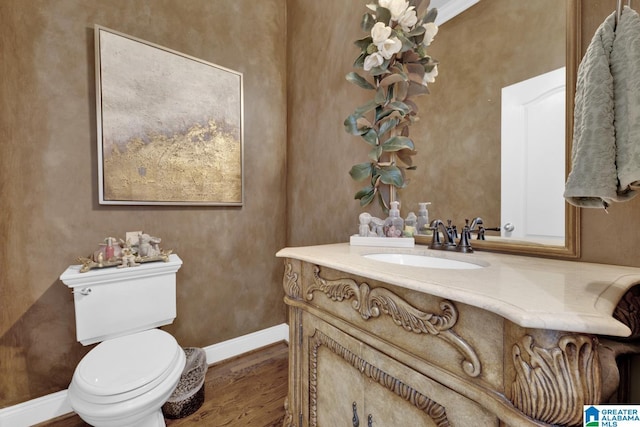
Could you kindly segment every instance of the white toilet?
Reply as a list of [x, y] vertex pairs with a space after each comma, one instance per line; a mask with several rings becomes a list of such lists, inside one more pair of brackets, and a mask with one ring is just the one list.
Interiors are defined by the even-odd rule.
[[96, 269], [81, 274], [79, 265], [70, 266], [60, 277], [64, 284], [73, 289], [75, 310], [77, 339], [84, 345], [101, 342], [80, 361], [76, 368], [67, 393], [72, 408], [84, 421], [93, 426], [135, 426], [142, 427], [165, 426], [161, 408], [176, 387], [184, 368], [186, 360], [184, 351], [170, 334], [156, 328], [173, 322], [176, 316], [176, 273], [183, 263], [177, 255], [172, 254], [168, 262], [153, 262], [134, 267]]

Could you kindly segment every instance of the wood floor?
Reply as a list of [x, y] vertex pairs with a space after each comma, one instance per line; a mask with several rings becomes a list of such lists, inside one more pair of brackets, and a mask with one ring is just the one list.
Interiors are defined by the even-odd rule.
[[[209, 367], [205, 379], [205, 402], [196, 413], [182, 419], [166, 420], [167, 427], [196, 426], [241, 426], [262, 427], [281, 426], [284, 418], [284, 400], [287, 393], [288, 365], [288, 345], [282, 342]], [[45, 423], [38, 424], [38, 427], [88, 427], [77, 415], [68, 415]]]

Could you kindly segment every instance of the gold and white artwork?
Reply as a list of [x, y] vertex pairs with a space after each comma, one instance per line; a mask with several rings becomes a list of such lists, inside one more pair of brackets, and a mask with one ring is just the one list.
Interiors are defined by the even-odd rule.
[[242, 74], [195, 58], [100, 27], [96, 27], [98, 140], [100, 195], [100, 204], [142, 204], [241, 205], [243, 201], [243, 119]]

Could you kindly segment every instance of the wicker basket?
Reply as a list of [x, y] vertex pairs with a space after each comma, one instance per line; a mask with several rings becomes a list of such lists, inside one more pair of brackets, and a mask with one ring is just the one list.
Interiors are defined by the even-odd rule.
[[194, 413], [200, 408], [204, 401], [205, 396], [204, 389], [204, 382], [207, 369], [206, 354], [204, 350], [200, 348], [188, 347], [184, 349], [186, 357], [186, 363], [181, 377], [174, 391], [162, 408], [163, 413], [166, 418], [174, 419], [183, 418]]

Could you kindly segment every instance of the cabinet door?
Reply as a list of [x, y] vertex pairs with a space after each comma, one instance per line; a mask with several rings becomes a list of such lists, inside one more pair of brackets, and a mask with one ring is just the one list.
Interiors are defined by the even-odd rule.
[[309, 394], [303, 398], [305, 417], [311, 427], [338, 427], [369, 426], [369, 415], [373, 427], [413, 426], [433, 427], [481, 425], [486, 426], [498, 426], [497, 418], [473, 402], [394, 359], [391, 355], [386, 355], [306, 312], [303, 316], [304, 344], [306, 351], [303, 375], [306, 383], [303, 387]]
[[398, 361], [391, 357], [363, 344], [360, 357], [368, 367], [362, 372], [366, 376], [364, 394], [366, 416], [371, 415], [371, 425], [375, 427], [409, 426], [432, 427], [458, 426], [462, 427], [473, 426], [491, 427], [500, 425], [497, 417], [474, 402]]
[[351, 362], [357, 359], [361, 344], [356, 340], [309, 314], [303, 314], [304, 341], [307, 352], [305, 359], [309, 362], [304, 364], [307, 372], [303, 373], [307, 386], [308, 394], [303, 397], [303, 413], [308, 421], [308, 426], [347, 427], [352, 427], [356, 425], [365, 426], [361, 418], [364, 408], [363, 390], [364, 384], [362, 373]]
[[[364, 392], [365, 398], [366, 422], [361, 423], [361, 426], [366, 426], [370, 422], [372, 426], [378, 427], [397, 426], [415, 426], [426, 427], [449, 426], [447, 419], [447, 414], [443, 407], [439, 410], [434, 408], [438, 413], [437, 420], [422, 409], [406, 400], [401, 396], [375, 380], [369, 379], [366, 383]], [[425, 395], [425, 403], [428, 405], [427, 399]]]

